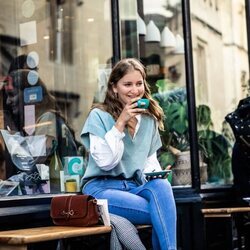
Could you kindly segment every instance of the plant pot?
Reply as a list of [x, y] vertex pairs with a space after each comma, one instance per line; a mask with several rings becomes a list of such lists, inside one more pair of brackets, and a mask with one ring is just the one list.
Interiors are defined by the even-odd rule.
[[[191, 171], [191, 166], [190, 151], [186, 151], [178, 153], [175, 166], [172, 169], [172, 184], [173, 186], [186, 185], [190, 185], [192, 184]], [[207, 166], [205, 163], [201, 162], [200, 165], [200, 176], [201, 182], [202, 184], [206, 183], [207, 179]]]

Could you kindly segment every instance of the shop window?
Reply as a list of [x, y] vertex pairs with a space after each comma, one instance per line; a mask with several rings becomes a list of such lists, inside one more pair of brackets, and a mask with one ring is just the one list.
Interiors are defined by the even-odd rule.
[[[159, 153], [158, 158], [163, 169], [172, 164], [173, 175], [172, 182], [172, 186], [181, 186], [192, 187], [191, 174], [190, 147], [189, 136], [189, 127], [187, 107], [187, 100], [185, 70], [185, 62], [184, 58], [185, 52], [184, 48], [181, 1], [162, 1], [138, 0], [130, 1], [131, 7], [126, 8], [127, 12], [123, 16], [121, 23], [121, 29], [122, 39], [127, 41], [128, 38], [122, 22], [130, 21], [132, 16], [137, 23], [136, 28], [136, 33], [139, 57], [146, 67], [147, 79], [154, 97], [162, 107], [166, 115], [165, 124], [165, 131], [161, 134], [163, 143], [163, 146]], [[122, 43], [122, 51], [123, 56], [128, 55], [130, 48], [133, 44]], [[135, 1], [137, 4], [137, 8], [134, 7]], [[123, 3], [128, 1], [119, 1]], [[125, 8], [122, 3], [122, 8]]]
[[[206, 182], [202, 186], [202, 188], [212, 188], [216, 186], [229, 186], [233, 183], [232, 166], [232, 161], [231, 157], [234, 144], [234, 138], [228, 123], [225, 120], [225, 116], [234, 110], [240, 100], [250, 94], [246, 87], [249, 77], [248, 53], [246, 36], [247, 36], [246, 26], [245, 5], [245, 1], [210, 1], [211, 8], [205, 1], [190, 1], [191, 9], [191, 21], [194, 62], [194, 71], [197, 111], [197, 122], [199, 146], [205, 149], [202, 153], [202, 158], [206, 165], [208, 178]], [[242, 72], [244, 72], [244, 77], [242, 78]]]
[[[239, 101], [249, 95], [249, 75], [245, 4], [244, 0], [236, 2], [232, 1], [200, 1], [190, 1], [191, 13], [192, 46], [194, 81], [195, 95], [189, 98], [195, 98], [196, 110], [197, 133], [198, 139], [197, 144], [198, 152], [191, 152], [199, 155], [200, 182], [203, 188], [224, 187], [230, 187], [233, 181], [231, 158], [234, 142], [232, 132], [224, 117], [236, 108]], [[172, 165], [173, 174], [179, 175], [171, 184], [175, 186], [192, 186], [191, 180], [190, 161], [190, 146], [189, 123], [187, 108], [186, 78], [184, 54], [185, 55], [183, 36], [182, 9], [182, 1], [163, 1], [137, 0], [137, 9], [134, 8], [134, 1], [129, 2], [133, 7], [127, 9], [126, 15], [123, 16], [123, 21], [128, 21], [133, 17], [137, 16], [137, 35], [138, 53], [134, 42], [130, 42], [124, 27], [121, 22], [121, 33], [126, 43], [122, 43], [122, 56], [130, 55], [130, 48], [134, 47], [135, 57], [139, 52], [139, 56], [147, 70], [147, 78], [154, 96], [163, 108], [166, 114], [165, 126], [166, 130], [162, 135], [163, 147], [159, 155], [159, 159], [163, 168], [168, 164]], [[175, 157], [181, 154], [181, 158]], [[133, 39], [135, 37], [133, 29]], [[177, 170], [179, 165], [181, 169]]]
[[0, 37], [0, 175], [0, 195], [3, 199], [7, 196], [31, 194], [41, 195], [71, 191], [66, 189], [65, 183], [72, 182], [75, 187], [74, 191], [80, 191], [80, 179], [83, 174], [87, 153], [81, 143], [80, 136], [82, 127], [93, 101], [98, 101], [102, 100], [111, 66], [111, 61], [113, 56], [112, 41], [111, 6], [111, 0], [100, 1], [96, 0], [77, 1], [59, 0], [12, 0], [8, 1], [1, 1], [0, 6]]

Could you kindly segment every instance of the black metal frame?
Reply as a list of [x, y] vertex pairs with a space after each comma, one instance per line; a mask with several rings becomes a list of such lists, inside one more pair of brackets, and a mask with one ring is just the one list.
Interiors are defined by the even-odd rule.
[[191, 159], [191, 166], [192, 186], [196, 191], [200, 191], [200, 182], [199, 163], [198, 148], [198, 144], [196, 116], [195, 91], [194, 84], [193, 62], [192, 49], [192, 37], [190, 17], [190, 8], [189, 1], [182, 1], [183, 26], [185, 42], [185, 65], [186, 69], [187, 97], [188, 108], [189, 126], [190, 143]]
[[[248, 52], [249, 54], [250, 44], [250, 0], [245, 0], [245, 7], [246, 17], [247, 33], [247, 38], [248, 48]], [[250, 71], [250, 53], [248, 58], [249, 60], [249, 73]]]
[[111, 6], [112, 24], [112, 32], [113, 50], [113, 54], [112, 63], [113, 65], [118, 61], [121, 59], [120, 33], [120, 29], [119, 12], [119, 0], [111, 0]]

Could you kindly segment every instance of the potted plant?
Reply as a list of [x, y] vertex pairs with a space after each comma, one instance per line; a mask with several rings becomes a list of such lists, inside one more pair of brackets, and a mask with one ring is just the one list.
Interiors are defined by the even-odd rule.
[[187, 106], [186, 93], [184, 88], [177, 88], [169, 90], [170, 91], [163, 90], [162, 86], [165, 82], [158, 82], [157, 85], [159, 89], [158, 93], [154, 94], [153, 97], [158, 101], [164, 112], [165, 116], [164, 123], [165, 131], [162, 132], [162, 136], [163, 146], [160, 152], [159, 156], [159, 160], [162, 166], [173, 165], [172, 171], [173, 169], [172, 184], [175, 185], [182, 185], [191, 184], [190, 165], [190, 153], [188, 123], [188, 117]]
[[[177, 88], [169, 90], [163, 89], [162, 85], [166, 84], [162, 81], [158, 81], [156, 85], [158, 86], [158, 92], [153, 95], [154, 99], [158, 101], [159, 105], [161, 106], [163, 110], [165, 115], [164, 124], [165, 129], [162, 133], [163, 146], [163, 150], [169, 151], [175, 154], [176, 152], [189, 150], [189, 144], [188, 121], [188, 117], [187, 106], [186, 93], [184, 88]], [[171, 161], [171, 156], [169, 160]]]
[[208, 171], [209, 182], [217, 182], [221, 180], [228, 180], [231, 176], [231, 158], [230, 154], [231, 148], [231, 144], [225, 136], [221, 134], [214, 131], [213, 128], [213, 124], [211, 118], [211, 112], [210, 108], [206, 105], [199, 105], [197, 108], [198, 139], [199, 143], [199, 147], [203, 155], [203, 159], [205, 163], [209, 166]]
[[[166, 130], [161, 133], [162, 136], [163, 146], [159, 154], [159, 160], [162, 166], [173, 165], [173, 184], [180, 185], [191, 184], [190, 165], [190, 148], [189, 139], [188, 120], [187, 101], [185, 88], [174, 88], [168, 89], [163, 86], [167, 83], [161, 80], [157, 82], [158, 92], [152, 95], [158, 101], [164, 112], [165, 116], [164, 125]], [[206, 169], [208, 166], [208, 177], [211, 182], [216, 175], [220, 179], [227, 179], [230, 175], [230, 171], [231, 167], [230, 162], [230, 156], [229, 152], [230, 144], [224, 136], [212, 130], [211, 112], [209, 107], [205, 105], [199, 105], [197, 109], [198, 140], [200, 153], [201, 181], [205, 183], [207, 179], [207, 173]], [[176, 183], [175, 180], [174, 174], [176, 174]]]

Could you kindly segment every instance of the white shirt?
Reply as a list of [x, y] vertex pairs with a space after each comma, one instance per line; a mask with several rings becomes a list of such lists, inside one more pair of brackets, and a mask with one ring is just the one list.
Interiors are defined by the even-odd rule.
[[[124, 145], [122, 140], [126, 133], [120, 131], [113, 125], [112, 129], [105, 134], [105, 140], [93, 134], [90, 134], [90, 153], [98, 166], [104, 171], [108, 171], [114, 168], [118, 164], [122, 157], [124, 149]], [[157, 158], [156, 152], [148, 157], [144, 167], [144, 172], [160, 171], [162, 169]], [[134, 138], [140, 126], [141, 119], [141, 115], [137, 115], [136, 117], [138, 121], [135, 129]]]

